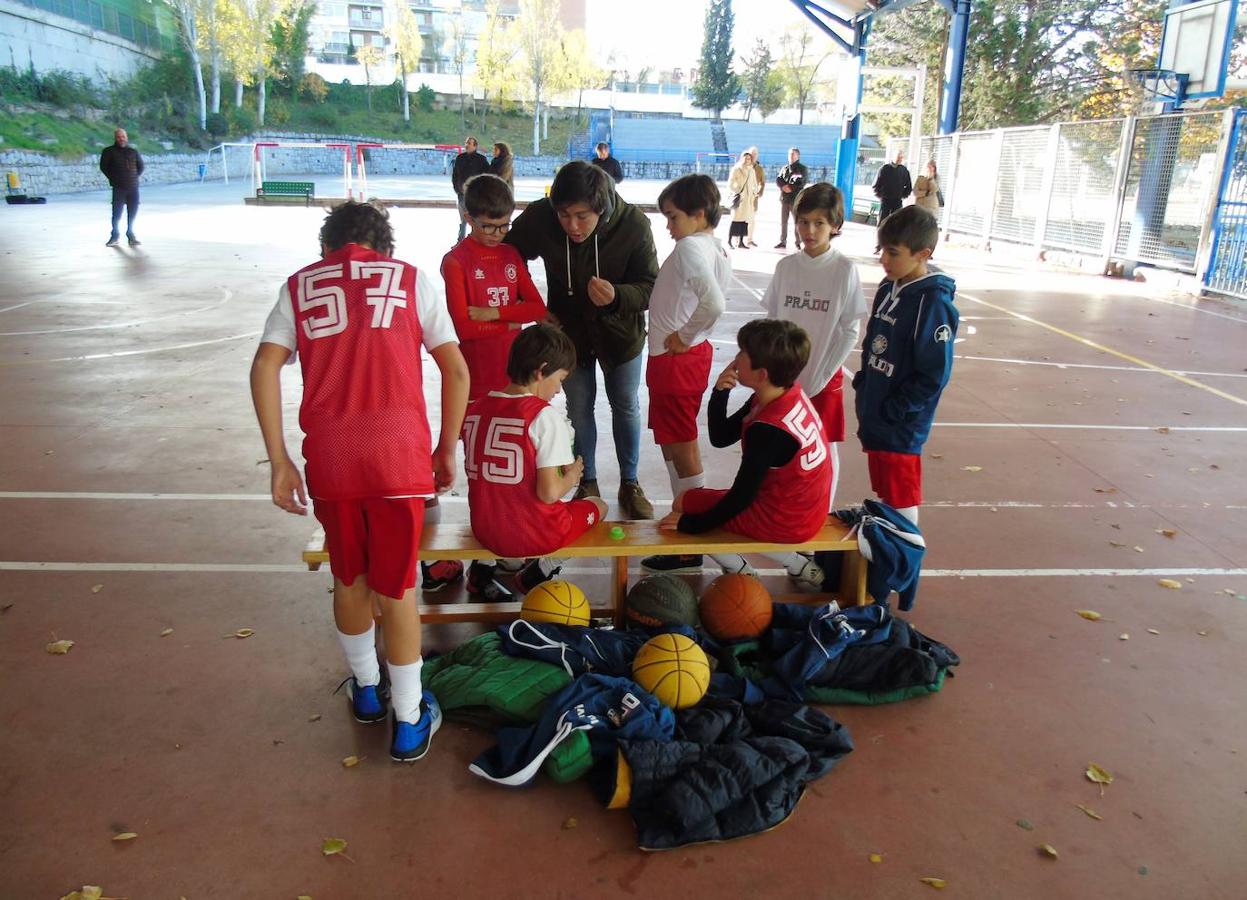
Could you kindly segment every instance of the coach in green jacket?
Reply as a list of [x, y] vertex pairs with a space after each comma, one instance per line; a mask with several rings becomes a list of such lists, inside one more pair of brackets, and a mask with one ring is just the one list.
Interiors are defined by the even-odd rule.
[[597, 364], [603, 370], [621, 479], [619, 501], [627, 519], [653, 519], [653, 509], [637, 480], [640, 437], [639, 387], [645, 359], [646, 312], [658, 267], [650, 223], [645, 214], [619, 197], [608, 175], [587, 162], [575, 161], [561, 167], [546, 198], [530, 203], [514, 222], [506, 240], [527, 260], [541, 258], [545, 267], [550, 317], [570, 336], [577, 350], [577, 366], [564, 383], [575, 440], [575, 453], [584, 459], [584, 473], [576, 497], [599, 496], [595, 459], [597, 432], [594, 414]]

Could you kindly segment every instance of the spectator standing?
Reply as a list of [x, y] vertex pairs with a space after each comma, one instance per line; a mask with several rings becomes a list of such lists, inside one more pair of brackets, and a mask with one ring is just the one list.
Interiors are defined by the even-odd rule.
[[757, 246], [753, 239], [757, 208], [760, 204], [760, 198], [764, 192], [767, 178], [765, 168], [760, 161], [760, 153], [758, 147], [754, 146], [747, 149], [754, 161], [754, 171], [758, 186], [755, 205], [755, 219], [749, 222], [747, 234], [747, 245], [752, 248]]
[[757, 205], [757, 198], [760, 192], [753, 155], [746, 149], [731, 171], [728, 183], [728, 193], [731, 197], [732, 213], [732, 224], [729, 232], [728, 247], [732, 247], [732, 237], [737, 238], [739, 248], [743, 249], [747, 247], [746, 240], [756, 215]]
[[889, 215], [900, 209], [904, 199], [912, 193], [912, 186], [910, 172], [904, 165], [904, 151], [897, 151], [894, 163], [886, 163], [881, 167], [874, 184], [874, 191], [880, 202], [879, 223]]
[[927, 171], [925, 175], [920, 175], [915, 182], [913, 191], [916, 204], [926, 209], [938, 218], [940, 209], [942, 205], [937, 165], [933, 157], [927, 161]]
[[127, 214], [127, 226], [126, 235], [130, 246], [135, 247], [141, 244], [133, 232], [133, 225], [139, 208], [139, 179], [144, 170], [143, 161], [138, 151], [129, 145], [127, 132], [122, 128], [117, 128], [114, 133], [114, 144], [104, 149], [101, 154], [99, 166], [102, 173], [107, 177], [112, 189], [111, 234], [106, 246], [113, 247], [119, 245], [119, 223], [123, 208]]
[[[793, 215], [794, 201], [806, 183], [808, 176], [808, 169], [800, 160], [800, 150], [796, 147], [789, 148], [788, 163], [780, 171], [776, 179], [776, 184], [780, 192], [781, 210], [781, 237], [774, 249], [786, 249], [786, 244], [789, 220]], [[794, 221], [794, 237], [797, 251], [802, 248], [801, 238]]]
[[625, 176], [620, 163], [610, 155], [610, 146], [605, 142], [599, 142], [596, 146], [596, 158], [592, 160], [593, 165], [599, 167], [609, 175], [616, 184], [624, 180]]
[[452, 165], [452, 184], [456, 197], [460, 219], [457, 240], [462, 241], [467, 231], [467, 225], [463, 194], [466, 181], [471, 177], [489, 172], [490, 161], [479, 152], [477, 139], [470, 135], [466, 138], [464, 151], [457, 155]]
[[508, 144], [504, 142], [496, 142], [493, 146], [493, 156], [488, 166], [488, 172], [504, 180], [514, 194], [514, 183], [513, 179], [514, 159], [512, 152]]

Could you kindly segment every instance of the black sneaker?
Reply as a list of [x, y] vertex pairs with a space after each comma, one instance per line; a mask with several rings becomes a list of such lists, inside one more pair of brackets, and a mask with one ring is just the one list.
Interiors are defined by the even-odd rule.
[[136, 247], [141, 246], [141, 241], [136, 237], [131, 234], [128, 238], [128, 243], [130, 247]]
[[866, 514], [866, 509], [864, 505], [859, 505], [833, 510], [830, 514], [844, 524], [852, 526], [858, 524]]
[[774, 246], [774, 249], [786, 249], [786, 243], [781, 241]]
[[679, 555], [655, 555], [642, 558], [641, 567], [646, 572], [662, 574], [696, 574], [701, 572], [703, 568], [703, 556], [699, 554], [683, 554]]
[[422, 579], [421, 590], [426, 593], [438, 592], [463, 577], [464, 571], [462, 563], [456, 560], [443, 560], [430, 563], [421, 563]]
[[516, 595], [510, 590], [495, 580], [495, 566], [484, 563], [473, 561], [468, 569], [466, 579], [466, 587], [468, 592], [475, 600], [483, 602], [495, 602], [499, 603], [516, 601]]
[[579, 485], [573, 499], [580, 500], [588, 498], [601, 498], [601, 495], [597, 480], [582, 480]]
[[540, 567], [540, 559], [533, 559], [515, 574], [514, 582], [519, 591], [526, 594], [538, 585], [550, 580], [561, 570], [558, 566], [549, 575], [545, 574]]
[[116, 236], [112, 236], [107, 242], [105, 246], [108, 247], [117, 247], [120, 243], [120, 239]]

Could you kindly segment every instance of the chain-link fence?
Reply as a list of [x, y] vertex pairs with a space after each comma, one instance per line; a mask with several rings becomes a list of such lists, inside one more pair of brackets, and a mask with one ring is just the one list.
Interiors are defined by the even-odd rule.
[[1216, 210], [1213, 219], [1210, 259], [1204, 285], [1210, 290], [1247, 300], [1247, 110], [1238, 110], [1234, 113]]

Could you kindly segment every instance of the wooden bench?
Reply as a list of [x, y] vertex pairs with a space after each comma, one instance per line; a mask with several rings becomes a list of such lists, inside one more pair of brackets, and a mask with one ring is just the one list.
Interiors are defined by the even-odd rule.
[[[610, 616], [618, 624], [622, 624], [628, 585], [628, 559], [656, 554], [754, 553], [827, 550], [844, 552], [839, 591], [834, 596], [842, 607], [867, 605], [866, 562], [860, 555], [855, 537], [849, 537], [849, 527], [831, 519], [815, 538], [796, 548], [792, 545], [757, 541], [721, 530], [695, 535], [659, 530], [657, 521], [600, 522], [574, 542], [551, 555], [563, 558], [611, 559], [612, 594], [610, 607], [593, 607], [594, 617]], [[420, 558], [447, 560], [491, 559], [495, 555], [479, 543], [468, 525], [441, 525], [426, 527], [422, 534]], [[495, 623], [511, 621], [518, 616], [519, 603], [422, 604], [421, 617], [426, 624], [468, 621]], [[317, 531], [301, 556], [313, 572], [329, 559], [322, 532]], [[825, 595], [797, 594], [783, 599], [826, 601]], [[611, 539], [610, 532], [615, 525], [625, 530], [623, 539]]]
[[257, 190], [257, 199], [261, 200], [273, 197], [304, 197], [307, 205], [311, 205], [314, 195], [315, 184], [310, 182], [263, 181], [261, 188]]

